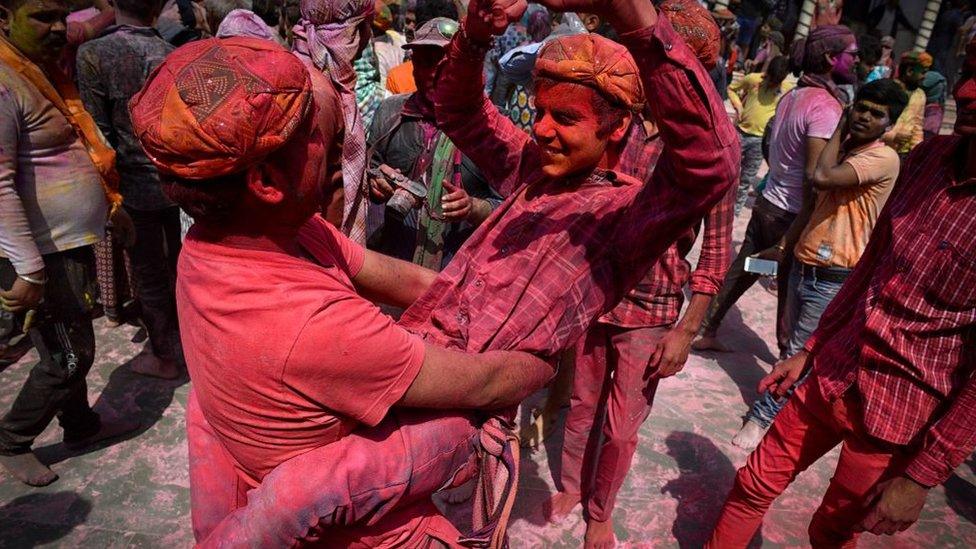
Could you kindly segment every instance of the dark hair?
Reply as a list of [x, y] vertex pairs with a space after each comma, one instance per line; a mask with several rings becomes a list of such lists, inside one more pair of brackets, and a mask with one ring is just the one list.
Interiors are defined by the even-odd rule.
[[220, 224], [230, 221], [240, 202], [243, 197], [246, 188], [245, 179], [246, 171], [204, 181], [190, 180], [167, 176], [161, 177], [162, 187], [165, 194], [185, 211], [196, 221], [211, 224]]
[[778, 47], [781, 52], [783, 52], [785, 47], [785, 37], [781, 32], [777, 31], [771, 31], [768, 36], [768, 40], [774, 45]]
[[863, 64], [869, 66], [874, 66], [879, 62], [882, 54], [882, 49], [880, 39], [873, 35], [869, 34], [862, 34], [857, 40], [859, 52], [859, 56]]
[[445, 17], [455, 21], [459, 20], [457, 8], [452, 0], [423, 0], [417, 4], [415, 11], [416, 22], [415, 24], [417, 29], [432, 19], [439, 17]]
[[[251, 10], [263, 20], [268, 26], [273, 28], [279, 25], [280, 19], [280, 9], [279, 5], [283, 7], [284, 2], [278, 2], [271, 0], [253, 0]], [[212, 29], [215, 33], [217, 29]]]
[[135, 16], [144, 21], [150, 21], [156, 17], [162, 9], [163, 5], [163, 0], [115, 0], [114, 5], [116, 9], [130, 15]]
[[204, 6], [207, 17], [208, 24], [215, 34], [221, 23], [232, 10], [240, 9], [251, 10], [253, 6], [251, 0], [204, 0]]
[[775, 16], [770, 16], [765, 20], [765, 24], [769, 26], [772, 31], [781, 31], [783, 27], [783, 23], [780, 19]]
[[855, 96], [854, 102], [865, 100], [882, 105], [886, 105], [889, 109], [890, 121], [893, 123], [898, 119], [907, 105], [909, 97], [901, 85], [892, 79], [880, 79], [866, 84], [859, 89]]
[[773, 58], [770, 62], [767, 68], [764, 78], [768, 86], [775, 86], [779, 85], [783, 82], [790, 71], [790, 59], [784, 55], [780, 55]]
[[612, 103], [602, 94], [590, 87], [585, 85], [573, 82], [566, 82], [544, 77], [536, 78], [535, 85], [536, 90], [545, 87], [551, 87], [557, 84], [563, 83], [568, 84], [582, 88], [587, 88], [593, 91], [592, 98], [592, 106], [598, 118], [598, 128], [595, 135], [600, 139], [604, 139], [612, 133], [620, 124], [629, 113], [627, 109]]

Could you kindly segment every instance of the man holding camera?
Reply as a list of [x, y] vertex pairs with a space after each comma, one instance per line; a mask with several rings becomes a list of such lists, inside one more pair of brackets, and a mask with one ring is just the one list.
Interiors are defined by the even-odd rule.
[[458, 29], [458, 22], [438, 16], [422, 25], [406, 48], [412, 50], [413, 74], [418, 87], [417, 92], [389, 97], [381, 103], [370, 128], [368, 142], [371, 151], [369, 177], [372, 202], [368, 214], [368, 247], [388, 255], [436, 270], [446, 265], [467, 238], [501, 201], [472, 162], [461, 154], [447, 136], [437, 128], [433, 108], [434, 70], [444, 56], [445, 48]]

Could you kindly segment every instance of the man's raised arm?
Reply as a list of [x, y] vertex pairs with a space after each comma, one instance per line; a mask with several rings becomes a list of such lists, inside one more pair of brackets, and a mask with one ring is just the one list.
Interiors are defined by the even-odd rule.
[[435, 112], [438, 125], [459, 149], [478, 166], [491, 186], [503, 197], [507, 197], [514, 189], [517, 183], [540, 166], [538, 150], [528, 135], [500, 113], [484, 93], [482, 68], [487, 50], [491, 47], [493, 29], [476, 15], [480, 4], [487, 3], [483, 0], [472, 0], [463, 28], [453, 39], [438, 69], [435, 92]]

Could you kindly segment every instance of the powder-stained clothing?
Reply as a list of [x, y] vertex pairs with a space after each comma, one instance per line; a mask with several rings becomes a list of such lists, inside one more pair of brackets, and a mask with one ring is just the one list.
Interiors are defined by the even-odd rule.
[[[721, 199], [705, 217], [703, 242], [697, 265], [693, 271], [686, 258], [696, 241], [701, 224], [685, 232], [661, 257], [642, 280], [609, 312], [599, 318], [600, 323], [629, 328], [650, 327], [670, 325], [676, 321], [684, 301], [684, 286], [689, 283], [692, 292], [712, 296], [718, 293], [731, 260], [731, 234], [734, 217], [734, 192]], [[631, 136], [618, 164], [619, 171], [643, 181], [649, 181], [664, 147], [657, 137], [647, 138], [643, 126], [635, 126], [634, 131], [637, 135]]]
[[900, 154], [905, 155], [922, 142], [924, 135], [924, 127], [925, 107], [927, 100], [925, 91], [920, 87], [912, 91], [907, 105], [899, 117], [891, 131], [885, 134], [885, 142]]
[[20, 75], [13, 67], [0, 62], [0, 256], [10, 259], [19, 275], [38, 271], [45, 266], [40, 256], [93, 244], [103, 238], [108, 209], [108, 204], [100, 175], [80, 138], [67, 119], [35, 86]]
[[424, 296], [405, 312], [400, 323], [439, 345], [473, 351], [492, 349], [529, 351], [550, 359], [576, 342], [594, 319], [611, 308], [643, 277], [663, 252], [718, 202], [737, 178], [738, 137], [705, 70], [663, 17], [655, 26], [620, 37], [636, 60], [665, 149], [648, 184], [600, 169], [585, 177], [552, 181], [542, 175], [543, 149], [495, 108], [480, 90], [483, 53], [460, 34], [451, 42], [437, 82], [435, 105], [439, 126], [465, 154], [472, 158], [499, 193], [508, 197], [472, 236]]
[[976, 179], [959, 180], [957, 168], [965, 159], [967, 141], [959, 136], [938, 136], [922, 143], [904, 163], [899, 180], [878, 221], [861, 261], [825, 313], [806, 347], [813, 355], [813, 373], [825, 397], [832, 400], [847, 391], [858, 391], [864, 403], [863, 423], [869, 435], [896, 445], [921, 444], [905, 473], [927, 487], [944, 482], [976, 446], [973, 418], [976, 413], [976, 355], [972, 351], [976, 342], [976, 226]]
[[[229, 452], [242, 479], [253, 488], [277, 464], [315, 448], [336, 442], [361, 424], [377, 425], [410, 386], [424, 361], [424, 347], [420, 339], [397, 326], [372, 303], [357, 296], [351, 280], [362, 267], [365, 252], [317, 215], [304, 226], [300, 240], [308, 249], [299, 255], [270, 245], [256, 246], [207, 234], [198, 225], [190, 230], [181, 252], [177, 289], [181, 334], [188, 368], [204, 415]], [[260, 326], [262, 337], [255, 337], [254, 326]]]
[[806, 145], [809, 138], [829, 139], [835, 130], [843, 111], [842, 106], [828, 90], [819, 87], [805, 86], [793, 90], [781, 99], [776, 109], [775, 119], [771, 131], [770, 141], [768, 182], [761, 194], [773, 205], [794, 214], [800, 211], [802, 204], [802, 192], [806, 161]]
[[739, 129], [746, 134], [760, 137], [764, 134], [767, 124], [775, 113], [778, 102], [782, 94], [792, 89], [792, 84], [784, 81], [779, 88], [771, 90], [767, 87], [762, 85], [764, 75], [760, 73], [752, 73], [733, 83], [728, 88], [730, 102], [739, 106]]
[[853, 268], [861, 257], [880, 213], [897, 179], [900, 162], [897, 153], [879, 140], [850, 151], [843, 156], [842, 162], [851, 166], [857, 175], [858, 185], [818, 191], [813, 212], [794, 249], [796, 259], [805, 264], [815, 266]]
[[83, 44], [78, 50], [77, 73], [79, 92], [86, 108], [117, 153], [116, 167], [121, 177], [120, 190], [127, 207], [139, 210], [158, 210], [174, 205], [162, 191], [157, 170], [146, 156], [138, 139], [133, 132], [127, 103], [143, 86], [147, 77], [174, 48], [162, 39], [154, 28], [120, 25], [108, 28], [101, 37]]

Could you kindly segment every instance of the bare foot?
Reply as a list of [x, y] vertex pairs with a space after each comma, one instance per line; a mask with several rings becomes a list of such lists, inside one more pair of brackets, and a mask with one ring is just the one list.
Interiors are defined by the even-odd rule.
[[584, 542], [584, 549], [613, 549], [616, 545], [616, 539], [614, 534], [613, 523], [612, 519], [602, 522], [591, 519], [588, 519]]
[[99, 431], [94, 434], [82, 439], [74, 440], [64, 440], [65, 447], [72, 451], [84, 449], [98, 442], [117, 437], [133, 431], [139, 428], [141, 424], [139, 420], [135, 420], [116, 418], [115, 419], [103, 420]]
[[732, 438], [732, 444], [742, 449], [751, 451], [755, 449], [761, 441], [767, 430], [754, 421], [746, 420], [743, 426], [736, 435]]
[[144, 352], [136, 356], [130, 364], [132, 371], [139, 374], [152, 377], [169, 380], [176, 379], [182, 375], [182, 370], [178, 364], [174, 361], [168, 360], [164, 360], [150, 353]]
[[545, 519], [550, 522], [556, 522], [564, 518], [581, 502], [581, 495], [562, 492], [558, 492], [544, 505]]
[[728, 352], [730, 351], [716, 336], [704, 334], [697, 337], [692, 343], [692, 349], [698, 351], [709, 351]]
[[15, 455], [0, 455], [0, 463], [7, 472], [22, 482], [31, 486], [39, 487], [49, 485], [58, 479], [58, 475], [45, 465], [39, 461], [34, 453], [32, 452]]

